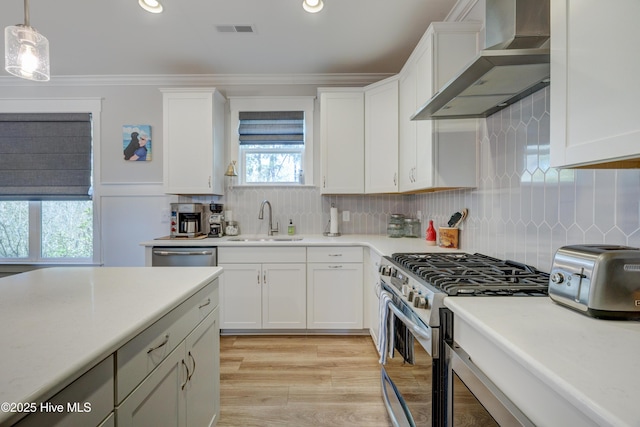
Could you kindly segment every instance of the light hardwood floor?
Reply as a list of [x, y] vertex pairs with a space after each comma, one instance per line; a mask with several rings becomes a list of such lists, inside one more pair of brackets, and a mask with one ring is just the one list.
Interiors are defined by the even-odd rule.
[[351, 426], [384, 427], [391, 425], [381, 396], [378, 354], [370, 336], [222, 336], [221, 341], [220, 369], [221, 373], [221, 415], [218, 427], [274, 426], [323, 427]]

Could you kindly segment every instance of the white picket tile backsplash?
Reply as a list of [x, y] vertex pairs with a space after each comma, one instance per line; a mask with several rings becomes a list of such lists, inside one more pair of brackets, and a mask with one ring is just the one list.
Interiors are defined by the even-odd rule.
[[[559, 246], [582, 243], [602, 243], [640, 246], [640, 170], [557, 170], [549, 167], [549, 91], [548, 87], [522, 100], [484, 120], [479, 140], [479, 184], [477, 189], [413, 195], [363, 195], [323, 196], [316, 187], [270, 187], [232, 188], [221, 202], [225, 204], [225, 209], [232, 209], [243, 234], [266, 234], [266, 221], [257, 220], [260, 202], [268, 198], [273, 207], [274, 221], [279, 222], [281, 233], [286, 233], [286, 226], [291, 218], [298, 234], [318, 234], [328, 230], [329, 212], [332, 203], [340, 210], [339, 231], [343, 234], [385, 234], [389, 215], [397, 212], [413, 217], [420, 210], [423, 229], [430, 218], [437, 225], [444, 225], [453, 213], [465, 207], [469, 209], [469, 216], [463, 225], [460, 238], [461, 249], [528, 263], [548, 272], [555, 251]], [[350, 211], [350, 222], [342, 221], [342, 211]]]

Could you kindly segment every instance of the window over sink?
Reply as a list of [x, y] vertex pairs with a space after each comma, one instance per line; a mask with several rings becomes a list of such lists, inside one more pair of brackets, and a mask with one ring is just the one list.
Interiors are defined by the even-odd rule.
[[230, 151], [232, 161], [236, 152], [239, 161], [238, 169], [239, 185], [299, 185], [312, 184], [313, 162], [312, 126], [313, 120], [313, 97], [230, 97], [231, 131]]

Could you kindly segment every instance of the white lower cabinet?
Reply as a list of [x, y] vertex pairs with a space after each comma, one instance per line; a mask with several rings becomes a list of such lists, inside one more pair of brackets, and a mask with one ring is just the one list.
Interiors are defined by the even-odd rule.
[[219, 249], [219, 264], [224, 270], [221, 280], [221, 301], [222, 317], [221, 326], [223, 330], [234, 329], [306, 329], [306, 249], [301, 247], [255, 248], [228, 247]]
[[306, 249], [308, 253], [307, 280], [307, 329], [362, 329], [363, 325], [363, 247], [311, 247]]
[[118, 427], [141, 426], [213, 426], [219, 417], [219, 336], [218, 311], [217, 307], [187, 338], [166, 357], [163, 361], [123, 402], [117, 409]]
[[369, 329], [373, 341], [377, 344], [379, 332], [379, 292], [380, 282], [378, 270], [380, 265], [381, 256], [372, 249], [367, 249], [368, 257], [365, 258], [365, 278], [364, 293], [365, 315], [365, 323], [364, 327]]
[[114, 359], [112, 354], [43, 404], [50, 403], [49, 407], [61, 407], [62, 411], [50, 412], [41, 409], [41, 403], [37, 403], [39, 411], [35, 412], [19, 421], [15, 426], [26, 427], [55, 426], [59, 427], [68, 426], [95, 426], [108, 423], [109, 417], [113, 414], [114, 400], [113, 392], [114, 388]]
[[119, 427], [162, 425], [173, 426], [186, 426], [186, 402], [182, 388], [183, 384], [187, 382], [186, 363], [184, 359], [185, 345], [183, 342], [167, 356], [164, 360], [134, 391], [117, 409], [117, 423]]
[[220, 371], [219, 363], [220, 343], [219, 339], [220, 329], [218, 307], [186, 338], [186, 362], [190, 370], [185, 388], [186, 402], [187, 426], [212, 426], [218, 422], [220, 411], [220, 391], [219, 387]]
[[219, 418], [220, 397], [219, 386], [219, 327], [218, 286], [217, 281], [204, 288], [177, 308], [173, 310], [126, 344], [116, 352], [116, 422], [119, 427], [148, 426], [214, 426]]

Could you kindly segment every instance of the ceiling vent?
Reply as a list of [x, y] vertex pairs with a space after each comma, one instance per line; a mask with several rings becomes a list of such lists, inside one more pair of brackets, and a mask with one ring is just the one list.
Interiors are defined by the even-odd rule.
[[215, 27], [218, 32], [223, 33], [255, 33], [255, 28], [251, 25], [240, 25], [224, 24], [222, 25], [216, 25]]

